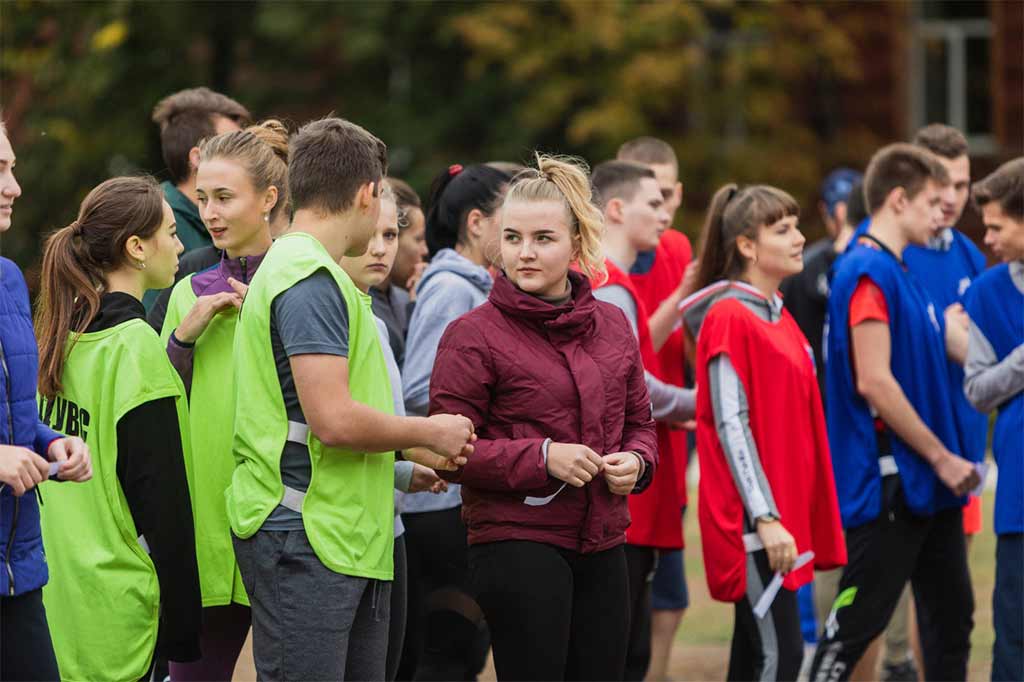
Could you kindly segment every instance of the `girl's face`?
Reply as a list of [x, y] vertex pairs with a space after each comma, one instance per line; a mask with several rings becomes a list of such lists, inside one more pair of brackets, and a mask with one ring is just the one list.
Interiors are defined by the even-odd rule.
[[571, 232], [570, 219], [564, 204], [558, 201], [514, 201], [505, 205], [497, 217], [501, 227], [500, 253], [504, 271], [509, 280], [526, 293], [541, 297], [557, 297], [566, 293], [567, 277], [570, 265], [578, 256], [578, 250]]
[[214, 246], [227, 252], [229, 257], [261, 254], [269, 247], [270, 237], [269, 213], [277, 199], [277, 189], [272, 187], [263, 192], [257, 191], [244, 167], [236, 161], [221, 156], [200, 162], [196, 178], [196, 189], [201, 217], [211, 236]]
[[168, 203], [163, 201], [163, 216], [160, 227], [152, 236], [142, 242], [143, 249], [145, 254], [145, 269], [141, 270], [145, 290], [167, 288], [173, 284], [175, 275], [178, 269], [178, 257], [185, 250], [176, 233], [175, 217]]
[[414, 276], [417, 266], [423, 263], [428, 253], [425, 235], [425, 218], [421, 209], [414, 207], [409, 207], [406, 216], [408, 224], [400, 233], [392, 274], [393, 284], [405, 289], [406, 283]]
[[371, 237], [365, 253], [360, 256], [346, 256], [341, 259], [340, 265], [349, 275], [353, 281], [364, 293], [368, 292], [370, 287], [379, 285], [386, 280], [391, 272], [398, 249], [399, 233], [397, 207], [393, 200], [385, 199], [380, 202], [380, 209], [376, 229]]
[[770, 225], [763, 225], [758, 231], [756, 241], [740, 237], [748, 243], [740, 246], [749, 263], [748, 270], [758, 270], [764, 276], [771, 279], [783, 279], [803, 270], [803, 248], [806, 240], [798, 228], [798, 218], [794, 216], [787, 216]]
[[0, 130], [0, 233], [7, 231], [11, 225], [13, 206], [14, 201], [21, 195], [21, 189], [14, 176], [15, 156], [10, 142], [6, 134]]

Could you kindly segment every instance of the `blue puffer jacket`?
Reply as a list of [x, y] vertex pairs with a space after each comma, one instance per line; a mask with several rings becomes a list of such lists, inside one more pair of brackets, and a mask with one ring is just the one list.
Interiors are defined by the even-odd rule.
[[[0, 443], [27, 447], [45, 457], [50, 443], [61, 436], [39, 421], [36, 399], [38, 363], [37, 347], [32, 325], [27, 286], [21, 272], [12, 261], [0, 257]], [[14, 596], [40, 588], [47, 582], [48, 576], [41, 536], [37, 498], [33, 492], [17, 498], [8, 487], [4, 486], [0, 499], [0, 596]]]

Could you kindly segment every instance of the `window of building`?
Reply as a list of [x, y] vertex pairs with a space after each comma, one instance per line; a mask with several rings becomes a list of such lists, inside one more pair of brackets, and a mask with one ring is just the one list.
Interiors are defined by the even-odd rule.
[[995, 149], [993, 131], [992, 92], [990, 61], [993, 28], [988, 13], [988, 3], [975, 0], [942, 1], [938, 0], [919, 0], [915, 4], [914, 31], [911, 60], [911, 128], [916, 129], [926, 124], [936, 122], [946, 123], [964, 131], [974, 153], [992, 153]]

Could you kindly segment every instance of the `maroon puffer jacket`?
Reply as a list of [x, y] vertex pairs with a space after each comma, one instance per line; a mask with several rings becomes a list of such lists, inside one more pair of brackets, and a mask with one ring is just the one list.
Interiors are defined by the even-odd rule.
[[635, 492], [642, 491], [650, 481], [657, 463], [656, 434], [637, 341], [620, 309], [595, 299], [586, 278], [571, 272], [573, 299], [562, 306], [553, 306], [516, 288], [503, 274], [498, 276], [487, 302], [450, 324], [442, 337], [431, 376], [430, 411], [465, 415], [474, 422], [479, 440], [465, 468], [444, 477], [462, 484], [463, 510], [470, 544], [516, 539], [543, 542], [583, 553], [598, 552], [621, 544], [630, 521], [626, 497], [611, 494], [602, 475], [578, 489], [548, 476], [542, 450], [543, 441], [585, 444], [601, 455], [622, 451], [636, 451], [647, 465]]

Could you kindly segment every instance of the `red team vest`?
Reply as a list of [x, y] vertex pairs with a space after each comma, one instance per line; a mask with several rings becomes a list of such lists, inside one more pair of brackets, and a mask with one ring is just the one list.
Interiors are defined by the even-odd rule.
[[[747, 394], [750, 427], [763, 469], [785, 527], [795, 539], [798, 553], [813, 549], [815, 561], [787, 575], [783, 586], [792, 591], [813, 580], [813, 569], [825, 570], [846, 564], [846, 553], [834, 483], [823, 410], [810, 346], [788, 311], [784, 311], [780, 323], [763, 321], [736, 299], [724, 299], [713, 304], [699, 332], [697, 343], [697, 386], [708, 386], [708, 362], [718, 354], [726, 352]], [[701, 474], [698, 507], [704, 561], [710, 593], [718, 601], [737, 602], [747, 590], [746, 555], [743, 542], [745, 510], [718, 437], [708, 390], [697, 390], [697, 441]]]
[[[634, 545], [671, 549], [678, 549], [682, 547], [681, 503], [678, 496], [676, 467], [671, 454], [671, 446], [667, 439], [667, 429], [658, 423], [659, 464], [650, 486], [641, 494], [628, 496], [631, 524], [626, 533], [627, 543]], [[643, 364], [646, 370], [661, 378], [658, 357], [654, 350], [650, 336], [647, 310], [630, 278], [610, 261], [605, 261], [609, 277], [601, 286], [620, 286], [627, 290], [636, 304], [638, 341]]]
[[[692, 249], [689, 239], [681, 232], [669, 228], [662, 235], [655, 253], [654, 263], [650, 271], [641, 274], [631, 273], [630, 279], [649, 314], [656, 310], [678, 287], [692, 258]], [[662, 381], [681, 387], [686, 386], [685, 373], [686, 342], [683, 329], [681, 325], [673, 331], [658, 354]], [[677, 484], [680, 506], [687, 505], [686, 468], [688, 450], [687, 431], [658, 427], [666, 432], [664, 438], [659, 430], [659, 451], [662, 458], [674, 457], [676, 461]]]

